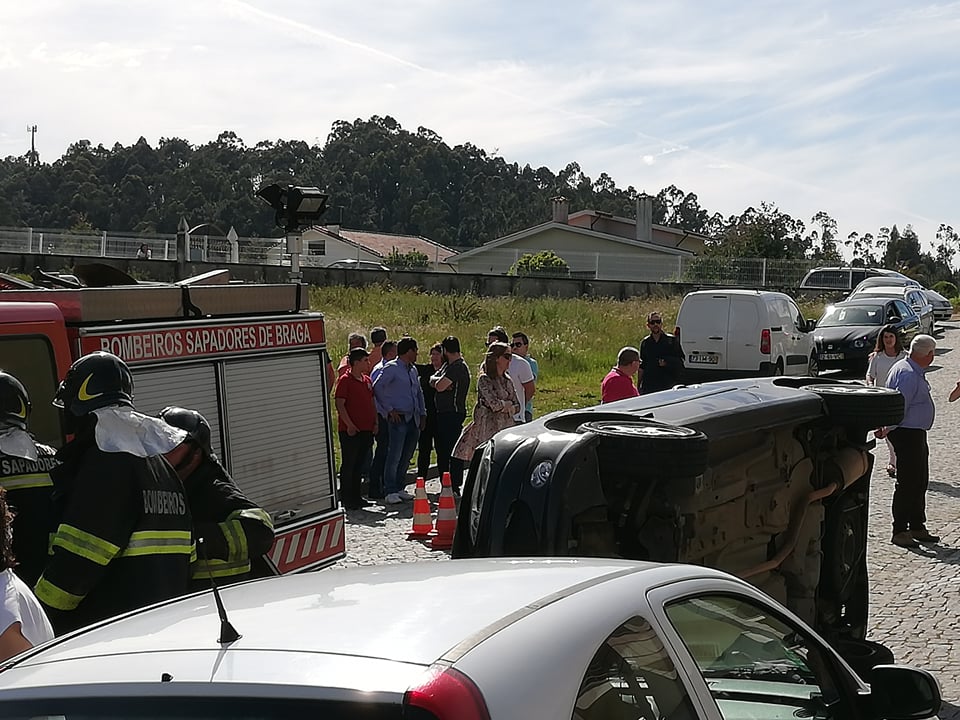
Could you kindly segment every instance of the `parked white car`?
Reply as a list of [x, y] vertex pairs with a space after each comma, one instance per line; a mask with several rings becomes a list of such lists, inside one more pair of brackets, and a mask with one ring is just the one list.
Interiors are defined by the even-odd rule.
[[734, 289], [691, 292], [682, 299], [677, 318], [678, 333], [685, 356], [685, 381], [707, 380], [770, 375], [804, 375], [817, 373], [812, 330], [814, 321], [805, 319], [796, 303], [790, 296], [780, 292]]
[[718, 571], [697, 566], [566, 558], [427, 562], [296, 575], [232, 586], [222, 591], [223, 605], [239, 639], [217, 638], [222, 628], [212, 592], [201, 593], [93, 626], [19, 656], [0, 672], [0, 716], [7, 718], [184, 718], [191, 720], [303, 718], [453, 720], [606, 720], [610, 718], [693, 720], [809, 717], [838, 720], [906, 719], [934, 716], [940, 705], [939, 685], [930, 673], [909, 667], [879, 666], [871, 670], [869, 687], [804, 623], [751, 585]]

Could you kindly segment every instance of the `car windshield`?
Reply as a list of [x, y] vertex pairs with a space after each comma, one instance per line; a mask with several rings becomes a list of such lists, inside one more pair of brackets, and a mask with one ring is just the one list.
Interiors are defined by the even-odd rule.
[[859, 326], [878, 326], [884, 324], [885, 320], [883, 312], [884, 308], [880, 305], [856, 305], [852, 306], [829, 306], [816, 327]]

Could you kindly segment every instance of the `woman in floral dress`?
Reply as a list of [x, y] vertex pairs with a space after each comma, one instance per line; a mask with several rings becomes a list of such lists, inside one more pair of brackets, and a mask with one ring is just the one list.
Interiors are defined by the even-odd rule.
[[488, 441], [498, 432], [515, 424], [514, 417], [521, 409], [513, 383], [507, 372], [512, 355], [510, 348], [506, 343], [494, 342], [489, 345], [477, 382], [478, 400], [473, 412], [473, 419], [463, 430], [451, 456], [467, 462], [472, 458], [476, 448]]

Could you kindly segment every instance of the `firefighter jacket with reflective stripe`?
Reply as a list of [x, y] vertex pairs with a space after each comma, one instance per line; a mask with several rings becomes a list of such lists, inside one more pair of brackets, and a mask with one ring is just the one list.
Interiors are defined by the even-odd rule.
[[269, 514], [247, 498], [215, 456], [205, 456], [201, 463], [183, 481], [194, 523], [195, 535], [204, 539], [203, 548], [192, 570], [194, 589], [209, 587], [209, 576], [213, 576], [219, 584], [243, 579], [251, 570], [251, 560], [268, 553], [274, 539], [274, 528]]
[[54, 487], [49, 472], [56, 466], [55, 449], [37, 443], [37, 461], [0, 454], [0, 484], [6, 491], [8, 505], [14, 512], [12, 548], [18, 565], [13, 569], [30, 588], [37, 582], [44, 568], [47, 558], [50, 535], [54, 528], [51, 496]]
[[126, 453], [102, 452], [91, 440], [88, 432], [84, 438], [76, 438], [57, 453], [62, 464], [53, 470], [57, 504], [62, 508], [62, 516], [51, 542], [51, 556], [35, 590], [58, 634], [85, 624], [183, 594], [188, 590], [189, 570], [194, 549], [190, 513], [181, 481], [162, 456], [142, 458]]

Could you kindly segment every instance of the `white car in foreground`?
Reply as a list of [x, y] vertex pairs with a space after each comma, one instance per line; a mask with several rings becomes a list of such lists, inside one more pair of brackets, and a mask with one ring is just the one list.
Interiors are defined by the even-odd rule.
[[359, 568], [273, 578], [226, 588], [221, 592], [229, 622], [242, 637], [224, 641], [212, 591], [126, 615], [67, 636], [13, 659], [0, 673], [0, 718], [272, 719], [277, 718], [456, 720], [512, 719], [543, 720], [798, 718], [849, 720], [920, 718], [935, 715], [941, 702], [937, 682], [926, 671], [896, 666], [874, 667], [869, 687], [806, 625], [755, 588], [722, 572], [695, 566], [568, 558], [529, 560], [471, 560]]

